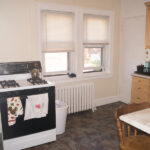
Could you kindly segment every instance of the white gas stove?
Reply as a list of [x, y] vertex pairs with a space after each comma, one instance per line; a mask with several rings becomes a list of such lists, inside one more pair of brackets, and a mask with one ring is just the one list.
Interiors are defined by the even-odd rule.
[[[57, 140], [56, 139], [56, 131], [55, 108], [55, 88], [54, 84], [50, 82], [45, 80], [42, 76], [42, 70], [41, 65], [39, 61], [35, 61], [33, 62], [28, 62], [6, 63], [0, 63], [0, 106], [1, 116], [2, 132], [2, 136], [3, 150], [19, 150], [49, 142]], [[37, 95], [40, 96], [40, 94], [47, 94], [49, 101], [47, 108], [48, 106], [48, 112], [46, 117], [32, 119], [28, 120], [24, 120], [24, 116], [26, 108], [26, 101], [28, 101], [28, 97]], [[16, 120], [16, 124], [12, 126], [8, 126], [8, 109], [7, 100], [8, 98], [12, 98], [14, 97], [20, 97], [22, 104], [24, 108], [24, 113], [21, 117]], [[32, 76], [32, 70], [35, 70], [33, 69], [38, 70], [38, 76]]]

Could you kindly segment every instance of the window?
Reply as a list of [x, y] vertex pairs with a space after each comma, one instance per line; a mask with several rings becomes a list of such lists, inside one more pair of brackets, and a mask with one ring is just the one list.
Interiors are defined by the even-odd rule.
[[55, 75], [66, 74], [68, 73], [70, 68], [69, 65], [70, 65], [69, 61], [70, 53], [74, 51], [73, 27], [74, 23], [74, 17], [72, 13], [61, 12], [53, 11], [49, 11], [45, 10], [47, 11], [42, 11], [42, 24], [43, 42], [42, 49], [44, 60], [44, 66], [45, 74]]
[[67, 72], [69, 70], [68, 65], [68, 53], [66, 52], [60, 52], [58, 53], [45, 53], [45, 59], [44, 57], [45, 61], [45, 71], [48, 72], [52, 73], [53, 72], [58, 73], [62, 72], [60, 73]]
[[83, 72], [91, 72], [96, 71], [94, 72], [98, 71], [102, 71], [103, 69], [103, 49], [102, 47], [96, 48], [92, 48], [93, 47], [89, 48], [84, 48], [84, 67]]
[[[51, 76], [51, 79], [68, 79], [67, 73], [75, 73], [77, 77], [95, 77], [93, 76], [101, 77], [99, 75], [110, 74], [112, 70], [112, 36], [113, 30], [112, 32], [113, 26], [113, 13], [109, 11], [100, 11], [74, 7], [70, 8], [70, 7], [57, 6], [44, 6], [40, 7], [40, 11], [39, 11], [41, 15], [40, 19], [41, 23], [42, 57], [43, 66], [44, 74], [45, 75]], [[52, 77], [57, 76], [59, 77]]]
[[92, 72], [103, 71], [104, 69], [104, 53], [106, 49], [106, 45], [108, 45], [108, 28], [109, 18], [107, 17], [96, 15], [84, 14], [83, 21], [84, 19], [84, 40], [83, 44], [84, 50], [84, 57], [83, 72]]

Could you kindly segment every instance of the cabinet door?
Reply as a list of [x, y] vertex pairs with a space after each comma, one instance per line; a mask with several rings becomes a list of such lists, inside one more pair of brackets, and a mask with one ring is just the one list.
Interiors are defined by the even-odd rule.
[[145, 48], [148, 49], [150, 48], [150, 2], [146, 2], [148, 3], [145, 3], [146, 7], [146, 25], [145, 38]]
[[149, 95], [149, 86], [150, 80], [148, 79], [138, 77], [134, 77], [133, 75], [132, 82], [132, 92], [131, 101], [136, 103], [140, 103], [143, 102], [148, 101]]

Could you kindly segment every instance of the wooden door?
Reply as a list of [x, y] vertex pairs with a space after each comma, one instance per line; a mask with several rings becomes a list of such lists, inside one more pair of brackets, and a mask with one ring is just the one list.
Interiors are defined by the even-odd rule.
[[146, 49], [150, 49], [150, 2], [147, 2], [145, 3], [146, 7], [146, 25], [145, 38], [145, 47]]

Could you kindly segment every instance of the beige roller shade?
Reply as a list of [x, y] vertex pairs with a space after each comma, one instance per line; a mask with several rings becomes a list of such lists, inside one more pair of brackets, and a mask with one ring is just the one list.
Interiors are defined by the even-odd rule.
[[73, 51], [74, 49], [74, 15], [71, 13], [56, 12], [48, 11], [44, 11], [40, 14], [42, 14], [42, 29], [43, 33], [42, 38], [43, 44], [42, 42], [43, 47], [42, 48], [44, 52], [50, 52]]
[[96, 15], [90, 15], [86, 14], [85, 16], [84, 14], [84, 43], [87, 44], [89, 43], [94, 44], [108, 44], [108, 40], [109, 26], [109, 17], [107, 17]]

